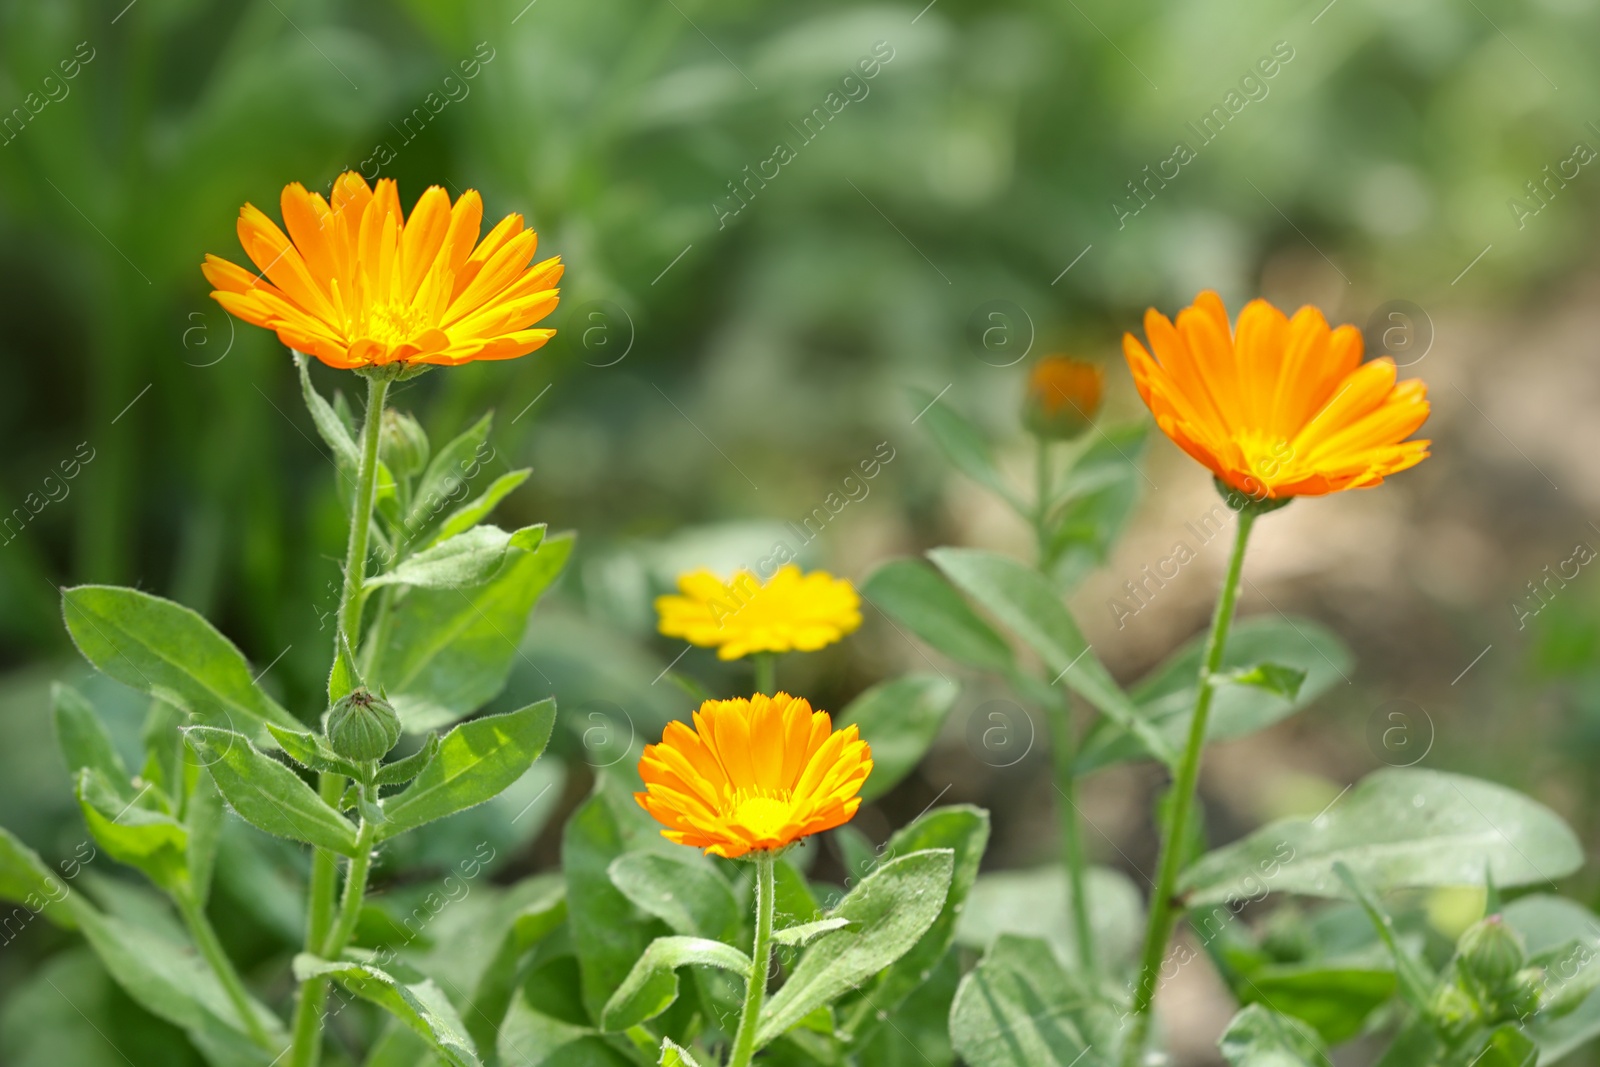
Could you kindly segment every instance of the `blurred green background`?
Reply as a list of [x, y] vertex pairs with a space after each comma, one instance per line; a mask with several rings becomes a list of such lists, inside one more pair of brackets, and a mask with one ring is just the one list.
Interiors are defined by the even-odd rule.
[[[1207, 784], [1213, 836], [1326, 799], [1363, 770], [1398, 757], [1371, 741], [1373, 716], [1401, 700], [1436, 766], [1483, 774], [1535, 792], [1596, 840], [1594, 758], [1600, 754], [1600, 619], [1586, 572], [1542, 606], [1525, 585], [1600, 536], [1588, 518], [1600, 504], [1594, 233], [1600, 129], [1600, 13], [1592, 0], [1446, 0], [1174, 3], [1006, 0], [781, 5], [693, 0], [309, 2], [305, 0], [0, 0], [0, 411], [7, 456], [0, 468], [0, 820], [49, 854], [69, 854], [79, 831], [44, 713], [48, 679], [81, 673], [59, 621], [57, 587], [86, 580], [132, 584], [179, 599], [213, 618], [300, 708], [319, 685], [344, 529], [329, 462], [303, 413], [290, 359], [270, 334], [232, 321], [210, 299], [197, 267], [206, 251], [241, 260], [232, 224], [247, 199], [276, 216], [277, 192], [290, 180], [324, 190], [344, 168], [398, 180], [407, 206], [430, 184], [482, 190], [490, 216], [522, 211], [568, 267], [554, 342], [528, 359], [431, 374], [394, 398], [446, 437], [487, 405], [498, 409], [490, 474], [532, 465], [534, 478], [503, 507], [508, 519], [580, 530], [580, 550], [556, 597], [536, 613], [515, 695], [552, 689], [579, 714], [568, 751], [591, 750], [586, 720], [644, 735], [683, 700], [650, 680], [679, 650], [653, 637], [650, 601], [681, 567], [751, 565], [886, 443], [894, 459], [804, 553], [807, 562], [858, 579], [883, 559], [947, 542], [1021, 549], [1026, 534], [944, 465], [915, 423], [909, 388], [934, 392], [990, 429], [1019, 481], [1028, 471], [1014, 410], [1031, 360], [1057, 350], [1108, 362], [1110, 418], [1139, 414], [1116, 344], [1150, 303], [1172, 313], [1200, 288], [1321, 306], [1431, 383], [1436, 458], [1378, 492], [1300, 504], [1262, 526], [1243, 610], [1293, 610], [1325, 620], [1358, 650], [1358, 672], [1312, 715], [1221, 751]], [[1157, 610], [1119, 631], [1104, 602], [1210, 504], [1205, 475], [1159, 440], [1132, 533], [1074, 603], [1104, 660], [1130, 678], [1202, 627], [1218, 559], [1189, 572]], [[876, 838], [938, 794], [990, 804], [999, 818], [990, 864], [1018, 864], [1049, 855], [1050, 788], [1042, 758], [1002, 777], [963, 749], [959, 722], [951, 743], [861, 827]], [[793, 681], [829, 707], [920, 657], [871, 609], [862, 635], [794, 669]], [[1105, 862], [1149, 866], [1148, 774], [1132, 769], [1099, 779], [1085, 802]], [[38, 929], [0, 952], [0, 989], [11, 988], [59, 936]], [[529, 843], [522, 867], [548, 861], [549, 843]], [[319, 370], [319, 384], [351, 392], [349, 379]], [[679, 666], [715, 672], [699, 651]]]

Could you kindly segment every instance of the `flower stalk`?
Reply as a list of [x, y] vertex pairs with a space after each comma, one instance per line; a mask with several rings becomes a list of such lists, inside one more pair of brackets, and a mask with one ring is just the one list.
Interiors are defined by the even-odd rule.
[[191, 889], [184, 888], [175, 893], [173, 898], [188, 931], [218, 979], [252, 1041], [269, 1052], [277, 1051], [260, 1018], [256, 1011], [242, 980], [222, 946], [202, 906]]
[[[356, 490], [353, 496], [342, 591], [333, 651], [336, 661], [346, 640], [352, 648], [359, 647], [363, 587], [372, 514], [376, 493], [377, 462], [382, 415], [390, 378], [379, 373], [368, 377], [368, 395], [359, 453]], [[325, 849], [314, 850], [308, 891], [307, 952], [323, 955], [325, 946], [334, 943], [334, 898], [337, 879], [337, 856]], [[294, 1041], [288, 1067], [316, 1067], [320, 1059], [323, 1008], [327, 997], [327, 979], [318, 977], [302, 984], [293, 1023]], [[352, 862], [345, 894], [345, 910], [351, 906], [351, 889], [359, 869], [360, 887], [353, 900], [358, 913], [370, 857], [370, 836], [367, 845]], [[319, 778], [319, 795], [336, 809], [346, 787], [343, 776], [324, 772]], [[341, 913], [338, 926], [345, 927], [347, 916]], [[360, 833], [368, 834], [365, 820]], [[344, 947], [341, 941], [334, 952]]]
[[770, 849], [754, 853], [756, 869], [756, 927], [751, 957], [752, 968], [747, 984], [747, 992], [728, 1067], [749, 1067], [755, 1052], [760, 1012], [764, 1001], [772, 951], [772, 934], [775, 906], [775, 869], [776, 853]]
[[[1073, 929], [1079, 964], [1085, 974], [1093, 975], [1097, 968], [1092, 924], [1090, 920], [1085, 859], [1076, 798], [1076, 740], [1073, 728], [1070, 699], [1050, 700], [1045, 710], [1049, 722], [1055, 786], [1061, 800], [1057, 808], [1061, 840], [1061, 859], [1067, 880]], [[1042, 435], [1036, 435], [1036, 484], [1035, 507], [1032, 518], [1038, 554], [1037, 566], [1042, 571], [1049, 567], [1051, 552], [1048, 525], [1049, 513], [1054, 504], [1051, 440]]]
[[770, 696], [776, 695], [776, 654], [771, 652], [759, 652], [754, 655], [755, 691]]
[[1152, 1007], [1161, 965], [1180, 910], [1174, 895], [1193, 808], [1199, 770], [1215, 688], [1214, 679], [1221, 665], [1238, 597], [1243, 562], [1250, 533], [1260, 509], [1253, 503], [1245, 503], [1237, 512], [1235, 538], [1198, 677], [1195, 704], [1188, 738], [1175, 774], [1169, 815], [1162, 830], [1158, 874], [1152, 894], [1140, 968], [1131, 1008], [1132, 1028], [1123, 1047], [1122, 1067], [1137, 1067], [1148, 1035]]

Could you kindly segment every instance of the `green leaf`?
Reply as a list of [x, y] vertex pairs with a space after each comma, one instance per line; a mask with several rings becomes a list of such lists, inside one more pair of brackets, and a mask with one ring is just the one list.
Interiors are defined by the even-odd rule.
[[1235, 986], [1235, 992], [1243, 1004], [1260, 1003], [1310, 1025], [1328, 1045], [1338, 1044], [1359, 1034], [1372, 1013], [1391, 999], [1397, 987], [1395, 970], [1339, 965], [1332, 960], [1305, 964], [1267, 966], [1253, 972]]
[[245, 658], [232, 643], [195, 612], [179, 604], [130, 589], [107, 586], [79, 586], [63, 591], [63, 615], [74, 642], [87, 660], [108, 676], [184, 710], [203, 724], [250, 732], [267, 722], [298, 729], [299, 722], [255, 684]]
[[912, 401], [921, 414], [918, 416], [952, 464], [965, 475], [988, 488], [1021, 513], [1023, 506], [1000, 474], [987, 441], [979, 430], [964, 417], [939, 401], [934, 394], [915, 389], [911, 391]]
[[640, 923], [631, 901], [610, 881], [609, 865], [628, 850], [628, 830], [602, 787], [598, 788], [574, 813], [566, 825], [562, 842], [561, 867], [566, 880], [569, 923], [573, 945], [580, 968], [582, 1000], [590, 1019], [598, 1019], [611, 996], [621, 984], [651, 940], [650, 925]]
[[344, 422], [329, 403], [318, 393], [309, 376], [309, 356], [297, 352], [295, 356], [304, 401], [319, 435], [332, 451], [336, 466], [344, 475], [353, 476], [359, 466], [359, 451], [355, 440]]
[[1271, 891], [1344, 898], [1350, 893], [1333, 869], [1342, 860], [1374, 893], [1413, 887], [1481, 885], [1486, 868], [1500, 887], [1536, 884], [1564, 876], [1580, 867], [1583, 853], [1574, 835], [1553, 812], [1527, 797], [1494, 783], [1442, 772], [1390, 768], [1370, 775], [1313, 820], [1288, 819], [1269, 824], [1235, 843], [1207, 854], [1183, 873], [1179, 888], [1190, 906], [1254, 898]]
[[1491, 1032], [1482, 1050], [1471, 1061], [1472, 1067], [1533, 1067], [1538, 1063], [1550, 1063], [1541, 1053], [1541, 1049], [1519, 1026], [1508, 1023], [1500, 1026]]
[[1150, 751], [1169, 764], [1175, 760], [1176, 749], [1151, 727], [1092, 651], [1066, 607], [1042, 575], [1011, 558], [983, 550], [954, 548], [933, 549], [928, 555], [950, 580], [994, 615], [1040, 656], [1053, 677], [1049, 685], [1064, 684], [1125, 729], [1134, 732]]
[[289, 730], [269, 724], [267, 731], [290, 758], [304, 767], [319, 771], [327, 771], [358, 779], [363, 776], [361, 769], [352, 762], [337, 755], [321, 735], [302, 730]]
[[[1277, 722], [1312, 703], [1334, 685], [1344, 683], [1354, 659], [1340, 638], [1325, 627], [1309, 620], [1272, 615], [1240, 620], [1232, 629], [1223, 657], [1223, 671], [1246, 670], [1256, 664], [1270, 662], [1306, 672], [1306, 678], [1293, 699], [1257, 687], [1227, 686], [1215, 690], [1207, 730], [1207, 742], [1242, 737]], [[1130, 695], [1144, 716], [1174, 749], [1185, 744], [1192, 718], [1196, 682], [1207, 635], [1201, 634], [1186, 644], [1132, 688]], [[1102, 722], [1093, 727], [1080, 749], [1076, 767], [1082, 773], [1116, 762], [1149, 757], [1144, 745], [1112, 722]]]
[[955, 939], [959, 917], [968, 909], [970, 892], [978, 876], [979, 867], [990, 836], [989, 812], [971, 805], [961, 805], [932, 809], [892, 835], [882, 851], [889, 858], [936, 849], [951, 849], [953, 856], [951, 879], [938, 916], [910, 950], [889, 966], [860, 1001], [844, 1029], [860, 1037], [859, 1028], [896, 1009], [925, 979], [946, 953]]
[[492, 424], [490, 412], [434, 453], [418, 484], [417, 493], [405, 522], [406, 540], [415, 540], [435, 523], [465, 487], [484, 461], [479, 452], [485, 444]]
[[241, 818], [269, 834], [315, 845], [352, 857], [358, 852], [355, 828], [287, 766], [261, 753], [242, 735], [207, 727], [190, 727], [185, 733], [201, 764], [207, 769], [225, 800]]
[[485, 965], [475, 985], [470, 1003], [464, 1011], [466, 1028], [476, 1047], [486, 1049], [496, 1046], [496, 1035], [519, 987], [522, 961], [525, 955], [547, 937], [559, 930], [564, 931], [567, 914], [564, 883], [558, 875], [541, 875], [519, 884], [516, 891], [533, 893], [532, 897], [516, 909], [494, 955]]
[[60, 682], [52, 684], [52, 715], [58, 744], [69, 771], [75, 772], [83, 768], [94, 768], [117, 795], [131, 800], [135, 792], [129, 773], [121, 757], [116, 751], [95, 709], [77, 690]]
[[868, 577], [860, 592], [865, 599], [939, 652], [960, 663], [985, 671], [1004, 674], [1014, 667], [1014, 657], [1008, 643], [973, 610], [964, 598], [928, 564], [916, 559], [898, 559], [881, 566]]
[[1430, 1008], [1430, 995], [1435, 985], [1435, 976], [1421, 959], [1399, 940], [1392, 918], [1361, 879], [1341, 860], [1333, 864], [1334, 873], [1361, 905], [1395, 964], [1397, 983], [1402, 995], [1419, 1012], [1427, 1012]]
[[510, 548], [534, 550], [544, 537], [544, 525], [531, 526], [512, 533], [491, 525], [473, 527], [402, 561], [394, 570], [365, 581], [366, 588], [400, 585], [437, 589], [457, 589], [480, 585], [494, 577], [504, 563]]
[[839, 917], [832, 917], [773, 931], [772, 938], [774, 943], [787, 946], [803, 946], [825, 933], [851, 926], [851, 920]]
[[35, 915], [41, 915], [54, 924], [67, 930], [77, 926], [73, 908], [65, 905], [71, 893], [64, 881], [41, 860], [39, 856], [4, 827], [0, 827], [0, 898], [22, 906]]
[[569, 534], [547, 539], [532, 552], [513, 549], [503, 570], [487, 583], [470, 589], [412, 589], [393, 608], [391, 638], [383, 662], [382, 682], [407, 731], [418, 732], [444, 725], [480, 708], [500, 692], [508, 676], [535, 602], [561, 571], [571, 551], [574, 538]]
[[393, 785], [404, 784], [416, 778], [431, 764], [438, 754], [441, 742], [437, 733], [429, 732], [419, 750], [411, 755], [380, 767], [375, 777], [376, 783], [380, 785]]
[[186, 746], [181, 732], [189, 719], [182, 710], [159, 698], [153, 698], [141, 729], [141, 737], [147, 755], [140, 775], [152, 788], [144, 795], [164, 810], [175, 812], [181, 807], [189, 784], [190, 771], [197, 769], [184, 753]]
[[[213, 972], [190, 943], [171, 940], [149, 928], [93, 908], [81, 896], [73, 896], [72, 903], [79, 928], [114, 979], [133, 1000], [154, 1015], [184, 1029], [214, 1063], [265, 1064], [270, 1058], [246, 1036], [242, 1020]], [[275, 1044], [288, 1044], [281, 1021], [266, 1007], [252, 1000], [251, 1008]]]
[[673, 1042], [670, 1038], [662, 1038], [661, 1053], [658, 1063], [658, 1067], [702, 1067], [689, 1051]]
[[1117, 542], [1131, 517], [1140, 495], [1139, 474], [1131, 465], [1123, 479], [1067, 501], [1051, 516], [1046, 558], [1042, 568], [1051, 578], [1058, 589], [1072, 590], [1094, 569], [1106, 563], [1113, 545]]
[[1060, 589], [1072, 589], [1095, 567], [1103, 564], [1126, 527], [1146, 481], [1139, 466], [1148, 440], [1149, 423], [1143, 421], [1100, 429], [1087, 436], [1087, 445], [1071, 462], [1057, 491], [1061, 501], [1047, 518], [1048, 541], [1046, 563], [1042, 568]]
[[1078, 975], [1064, 970], [1048, 946], [1040, 940], [1004, 935], [994, 943], [977, 967], [962, 979], [950, 1011], [950, 1034], [955, 1049], [969, 1067], [1105, 1067], [1116, 1062], [1117, 1018], [1106, 1004], [1081, 985]]
[[[960, 916], [956, 934], [958, 943], [981, 952], [991, 947], [1001, 935], [1014, 935], [1045, 940], [1064, 964], [1079, 959], [1071, 907], [1071, 896], [1065, 872], [1059, 864], [1030, 869], [987, 872], [978, 876]], [[1103, 867], [1091, 867], [1084, 873], [1097, 954], [1103, 962], [1130, 962], [1143, 934], [1143, 900], [1138, 888], [1123, 872]]]
[[835, 722], [839, 728], [855, 724], [871, 747], [874, 768], [859, 792], [864, 802], [870, 802], [888, 792], [918, 765], [932, 744], [961, 691], [956, 684], [938, 676], [914, 674], [873, 686], [855, 698], [842, 711]]
[[823, 936], [808, 948], [786, 982], [762, 1008], [756, 1045], [763, 1046], [792, 1028], [815, 1009], [833, 1002], [907, 953], [939, 917], [951, 882], [955, 859], [953, 850], [940, 849], [910, 853], [884, 864], [858, 884], [828, 916], [850, 920], [852, 926]]
[[1273, 663], [1263, 663], [1247, 668], [1241, 668], [1219, 674], [1215, 679], [1215, 683], [1254, 687], [1280, 697], [1289, 702], [1294, 702], [1307, 676], [1306, 671]]
[[[1600, 918], [1579, 903], [1549, 894], [1534, 894], [1512, 901], [1503, 911], [1504, 920], [1526, 938], [1528, 951], [1546, 967], [1546, 981], [1559, 990], [1565, 983], [1586, 983], [1600, 967]], [[1528, 1032], [1538, 1044], [1541, 1064], [1550, 1065], [1568, 1056], [1600, 1036], [1600, 993], [1590, 993], [1572, 1012], [1554, 1018], [1552, 1013], [1540, 1012], [1531, 1019]]]
[[140, 870], [158, 886], [169, 891], [176, 889], [185, 878], [189, 833], [185, 826], [168, 815], [124, 801], [99, 770], [86, 767], [79, 770], [75, 780], [75, 791], [84, 819], [94, 839], [113, 859]]
[[731, 941], [743, 924], [740, 908], [727, 882], [713, 866], [684, 850], [684, 856], [667, 853], [636, 851], [624, 854], [611, 863], [608, 869], [611, 882], [634, 904], [643, 911], [664, 921], [674, 932], [682, 935]]
[[526, 995], [519, 995], [512, 1003], [498, 1037], [499, 1061], [507, 1067], [639, 1067], [640, 1057], [625, 1055], [591, 1028], [532, 1008]]
[[224, 802], [210, 775], [201, 772], [188, 799], [184, 819], [188, 835], [188, 843], [185, 861], [193, 895], [202, 908], [208, 899], [224, 818]]
[[1218, 1043], [1223, 1055], [1232, 1067], [1333, 1067], [1325, 1048], [1313, 1030], [1304, 1023], [1254, 1003], [1237, 1013]]
[[404, 791], [382, 802], [386, 820], [379, 832], [380, 841], [490, 800], [522, 776], [545, 749], [554, 723], [555, 700], [547, 699], [510, 713], [481, 718], [459, 725], [440, 738], [437, 754]]
[[374, 965], [354, 962], [332, 962], [303, 953], [294, 958], [294, 972], [297, 980], [303, 982], [315, 977], [330, 977], [354, 994], [379, 1006], [399, 1019], [424, 1040], [452, 1067], [481, 1067], [481, 1062], [456, 1010], [440, 988], [430, 979], [406, 983]]
[[662, 1014], [677, 999], [679, 987], [677, 968], [690, 965], [710, 966], [730, 971], [749, 980], [752, 966], [750, 958], [738, 949], [718, 941], [701, 938], [673, 936], [658, 938], [650, 944], [603, 1009], [599, 1025], [606, 1031], [622, 1031]]
[[338, 635], [334, 660], [330, 668], [328, 683], [328, 703], [330, 707], [364, 683], [353, 653], [348, 636], [341, 631]]
[[432, 543], [437, 544], [469, 529], [490, 513], [499, 502], [522, 484], [532, 474], [531, 467], [508, 472], [496, 478], [480, 496], [449, 515], [442, 524]]

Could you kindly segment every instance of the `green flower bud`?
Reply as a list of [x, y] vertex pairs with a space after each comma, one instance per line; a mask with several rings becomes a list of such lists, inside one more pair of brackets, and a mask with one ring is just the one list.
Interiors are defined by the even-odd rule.
[[378, 760], [389, 752], [399, 740], [401, 727], [397, 714], [387, 702], [362, 688], [358, 688], [335, 704], [328, 714], [326, 729], [329, 742], [336, 753], [347, 759], [359, 761]]
[[[1537, 1013], [1545, 1006], [1544, 1001], [1547, 989], [1543, 967], [1528, 967], [1517, 972], [1510, 981], [1507, 1006], [1513, 1017], [1525, 1019]], [[1575, 1008], [1590, 991], [1584, 988], [1571, 1006]], [[1557, 1015], [1566, 1013], [1558, 1010]]]
[[1527, 955], [1522, 936], [1505, 923], [1497, 913], [1481, 920], [1462, 934], [1457, 945], [1458, 968], [1466, 979], [1474, 984], [1486, 995], [1495, 996], [1505, 991], [1512, 977], [1525, 966]]
[[396, 478], [404, 478], [420, 472], [426, 465], [430, 456], [430, 446], [427, 435], [416, 419], [408, 413], [387, 407], [382, 414], [379, 445], [381, 458]]
[[1434, 992], [1429, 1008], [1433, 1021], [1442, 1034], [1452, 1039], [1460, 1038], [1479, 1025], [1480, 1015], [1478, 1006], [1473, 999], [1454, 982], [1444, 982]]

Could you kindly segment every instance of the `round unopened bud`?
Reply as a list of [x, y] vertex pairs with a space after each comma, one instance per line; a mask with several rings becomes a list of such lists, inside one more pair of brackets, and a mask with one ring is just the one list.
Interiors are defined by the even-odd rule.
[[1549, 991], [1543, 967], [1526, 967], [1516, 973], [1510, 980], [1506, 1006], [1513, 1018], [1526, 1019], [1547, 1008], [1551, 1010], [1553, 1016], [1559, 1016], [1577, 1007], [1592, 989], [1585, 988], [1578, 990], [1569, 1007], [1558, 991]]
[[1436, 989], [1431, 999], [1429, 1011], [1434, 1023], [1442, 1033], [1453, 1038], [1463, 1036], [1480, 1024], [1480, 1011], [1473, 998], [1454, 983], [1445, 981]]
[[393, 708], [385, 701], [362, 688], [358, 688], [337, 702], [329, 713], [326, 730], [330, 745], [337, 754], [350, 760], [365, 761], [380, 759], [391, 750], [398, 741], [401, 733], [401, 724]]
[[1524, 967], [1527, 958], [1525, 946], [1521, 935], [1505, 923], [1499, 914], [1487, 917], [1470, 927], [1459, 939], [1457, 945], [1458, 967], [1463, 975], [1487, 994], [1496, 995], [1505, 990], [1512, 977]]
[[1033, 367], [1028, 379], [1024, 401], [1024, 421], [1028, 429], [1040, 438], [1064, 440], [1075, 438], [1088, 428], [1101, 403], [1104, 379], [1102, 366], [1062, 356], [1051, 356], [1039, 360]]
[[408, 477], [421, 471], [426, 465], [430, 456], [430, 446], [428, 437], [418, 421], [410, 414], [387, 407], [382, 414], [379, 445], [380, 455], [392, 474], [399, 478]]

